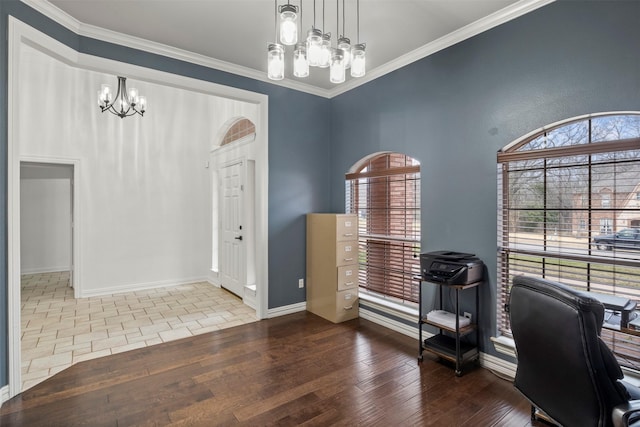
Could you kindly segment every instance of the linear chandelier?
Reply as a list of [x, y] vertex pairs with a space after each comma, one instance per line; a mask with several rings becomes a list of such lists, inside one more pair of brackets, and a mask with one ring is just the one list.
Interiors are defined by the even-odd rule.
[[[326, 33], [321, 29], [316, 28], [315, 21], [316, 5], [314, 0], [313, 9], [314, 22], [307, 34], [306, 40], [298, 41], [298, 23], [302, 30], [302, 0], [299, 7], [291, 4], [289, 0], [285, 4], [278, 7], [277, 0], [274, 0], [275, 8], [275, 24], [276, 42], [268, 44], [268, 78], [274, 80], [284, 80], [285, 60], [285, 46], [294, 46], [293, 55], [293, 75], [302, 78], [309, 76], [309, 67], [330, 68], [330, 81], [337, 84], [345, 81], [346, 70], [350, 69], [351, 77], [361, 77], [365, 75], [366, 67], [365, 43], [359, 43], [359, 0], [357, 0], [356, 15], [357, 28], [356, 35], [356, 43], [352, 46], [349, 38], [345, 37], [345, 0], [342, 0], [342, 34], [336, 38], [335, 47], [332, 48], [331, 33]], [[336, 32], [340, 31], [339, 20], [339, 0], [336, 0]], [[323, 27], [325, 24], [324, 15], [325, 5], [323, 0], [322, 8], [323, 16]], [[278, 32], [280, 43], [278, 43]]]
[[103, 84], [98, 92], [98, 104], [102, 112], [108, 111], [113, 114], [121, 118], [127, 117], [136, 114], [143, 116], [147, 105], [147, 101], [145, 96], [140, 96], [137, 89], [132, 88], [127, 91], [126, 81], [125, 77], [118, 76], [118, 84], [115, 96], [114, 98], [110, 85]]

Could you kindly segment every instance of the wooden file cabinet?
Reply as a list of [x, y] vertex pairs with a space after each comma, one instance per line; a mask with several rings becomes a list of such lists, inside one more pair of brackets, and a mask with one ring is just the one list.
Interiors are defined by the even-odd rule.
[[307, 255], [306, 268], [307, 272], [306, 283], [307, 310], [335, 323], [337, 323], [358, 317], [358, 253], [357, 216], [350, 214], [307, 214]]

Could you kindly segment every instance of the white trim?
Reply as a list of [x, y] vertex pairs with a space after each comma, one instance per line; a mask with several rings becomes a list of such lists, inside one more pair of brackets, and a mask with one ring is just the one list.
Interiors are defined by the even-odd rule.
[[598, 117], [613, 115], [640, 115], [640, 111], [635, 111], [630, 110], [626, 111], [615, 111], [592, 113], [582, 115], [560, 120], [550, 124], [541, 127], [530, 132], [506, 145], [498, 151], [500, 153], [507, 152], [510, 148], [519, 143], [530, 138], [539, 133], [556, 128], [562, 125], [585, 120]]
[[[418, 340], [419, 332], [417, 327], [405, 324], [362, 308], [360, 306], [360, 317], [397, 332]], [[480, 366], [493, 372], [497, 375], [508, 380], [514, 380], [517, 365], [510, 362], [483, 352], [479, 352]], [[426, 338], [433, 336], [433, 334], [423, 331], [423, 337]], [[416, 351], [416, 359], [417, 357], [417, 349]]]
[[193, 278], [189, 278], [174, 280], [164, 280], [153, 282], [127, 284], [103, 288], [98, 289], [100, 290], [84, 290], [80, 298], [85, 298], [110, 295], [123, 293], [140, 291], [160, 288], [180, 286], [183, 285], [201, 283], [207, 283], [216, 286], [210, 282], [207, 277], [195, 277]]
[[362, 303], [360, 304], [361, 308], [363, 304], [381, 311], [385, 313], [417, 324], [419, 315], [418, 309], [405, 306], [399, 303], [395, 303], [386, 299], [367, 293], [366, 291], [360, 290], [359, 293], [359, 298]]
[[[415, 339], [418, 340], [419, 336], [417, 326], [408, 325], [393, 319], [391, 319], [375, 312], [368, 310], [360, 305], [359, 312], [359, 316], [364, 319], [375, 323]], [[426, 339], [433, 335], [423, 331], [423, 335]]]
[[327, 98], [332, 98], [408, 65], [491, 29], [526, 14], [555, 1], [556, 0], [522, 0], [515, 3], [465, 26], [438, 39], [399, 57], [368, 72], [363, 78], [351, 79], [340, 85], [328, 91]]
[[[81, 226], [80, 193], [80, 188], [82, 184], [80, 180], [80, 160], [73, 158], [34, 156], [20, 155], [19, 162], [41, 163], [72, 166], [72, 172], [73, 194], [71, 194], [73, 210], [72, 215], [73, 225], [72, 236], [73, 240], [72, 245], [73, 250], [71, 264], [72, 271], [70, 284], [74, 291], [74, 298], [80, 298], [82, 291], [82, 285], [81, 274], [82, 270], [81, 255]], [[70, 271], [69, 266], [60, 270], [48, 270], [51, 271]], [[17, 218], [20, 219], [19, 205], [18, 208]], [[25, 271], [21, 271], [21, 274], [29, 274]]]
[[268, 310], [267, 318], [272, 318], [282, 316], [299, 312], [306, 311], [306, 302], [302, 302], [289, 305], [273, 308]]
[[266, 318], [268, 311], [268, 133], [268, 95], [248, 91], [121, 62], [79, 53], [10, 15], [8, 21], [8, 93], [7, 134], [8, 138], [7, 155], [7, 205], [8, 310], [9, 396], [16, 396], [21, 390], [20, 325], [20, 249], [19, 204], [20, 200], [19, 181], [19, 130], [17, 112], [20, 99], [18, 94], [19, 60], [20, 49], [24, 43], [72, 66], [117, 75], [123, 72], [133, 78], [210, 95], [233, 99], [258, 105], [259, 116], [255, 123], [256, 129], [256, 200], [255, 209], [256, 245], [261, 256], [256, 259], [257, 302], [256, 315], [258, 319]]
[[172, 58], [218, 70], [327, 98], [332, 98], [412, 63], [445, 49], [497, 26], [510, 21], [551, 3], [556, 0], [521, 0], [494, 13], [476, 21], [383, 65], [371, 70], [363, 78], [353, 79], [331, 89], [324, 89], [294, 80], [286, 79], [279, 81], [268, 80], [265, 72], [241, 66], [184, 50], [82, 23], [56, 7], [48, 1], [38, 0], [20, 0], [24, 3], [79, 35]]
[[511, 357], [516, 358], [515, 343], [513, 339], [502, 336], [497, 337], [490, 337], [490, 339], [493, 343], [495, 350], [500, 353], [504, 354]]
[[49, 1], [37, 0], [20, 0], [26, 4], [44, 15], [52, 19], [78, 35], [143, 51], [218, 70], [280, 86], [323, 97], [328, 97], [327, 90], [313, 86], [309, 84], [288, 79], [280, 81], [269, 80], [265, 72], [242, 66], [203, 55], [159, 43], [109, 30], [80, 22], [65, 12], [52, 5]]
[[7, 270], [8, 352], [8, 365], [9, 397], [17, 395], [21, 390], [21, 312], [20, 273], [21, 269], [20, 248], [20, 170], [18, 125], [17, 121], [16, 106], [19, 98], [17, 80], [19, 73], [19, 59], [20, 38], [18, 33], [19, 21], [9, 15], [8, 26], [8, 76], [7, 89], [8, 93], [7, 130]]
[[0, 406], [1, 408], [2, 404], [10, 399], [9, 390], [9, 386], [7, 385], [3, 386], [5, 387], [0, 388]]
[[480, 354], [480, 363], [482, 367], [489, 370], [493, 372], [500, 377], [510, 381], [514, 380], [516, 372], [517, 364], [507, 361], [495, 356], [482, 352]]
[[59, 266], [57, 267], [45, 267], [29, 269], [21, 269], [21, 275], [28, 275], [35, 274], [50, 273], [65, 272], [70, 270], [70, 266]]
[[[211, 154], [215, 154], [218, 155], [222, 154], [226, 154], [230, 151], [237, 150], [242, 147], [250, 144], [254, 142], [256, 138], [256, 133], [251, 133], [253, 134], [246, 135], [225, 145], [218, 145], [211, 149]], [[221, 138], [219, 141], [221, 142]], [[224, 137], [224, 135], [221, 136]]]

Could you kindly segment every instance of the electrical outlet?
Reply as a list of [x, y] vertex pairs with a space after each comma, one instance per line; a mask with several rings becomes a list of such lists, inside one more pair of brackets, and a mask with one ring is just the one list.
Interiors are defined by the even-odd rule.
[[472, 318], [472, 317], [471, 313], [467, 312], [464, 312], [464, 317], [469, 319], [470, 321]]
[[304, 288], [304, 280], [305, 279], [301, 278], [298, 280], [298, 284], [299, 288]]

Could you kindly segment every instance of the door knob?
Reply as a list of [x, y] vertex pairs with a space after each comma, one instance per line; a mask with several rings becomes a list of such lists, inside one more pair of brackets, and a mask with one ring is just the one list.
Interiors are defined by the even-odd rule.
[[242, 241], [243, 239], [243, 237], [241, 236], [235, 237], [236, 240], [238, 240]]

